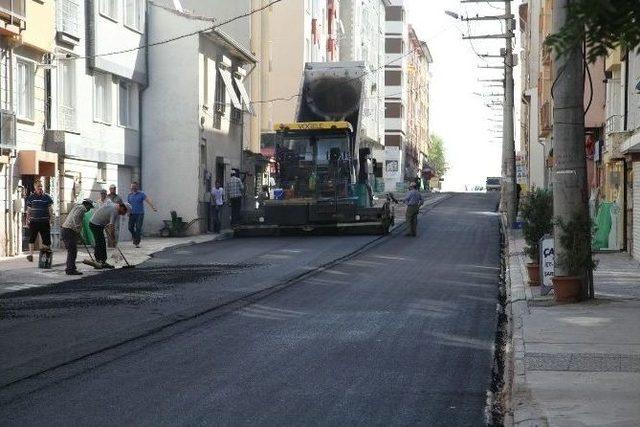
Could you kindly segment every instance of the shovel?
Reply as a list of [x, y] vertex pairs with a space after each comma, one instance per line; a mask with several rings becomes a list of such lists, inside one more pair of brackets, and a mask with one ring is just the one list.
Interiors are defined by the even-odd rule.
[[118, 246], [116, 246], [116, 248], [118, 251], [123, 260], [125, 261], [126, 265], [120, 268], [127, 269], [131, 269], [135, 268], [135, 265], [131, 265], [127, 260], [126, 258]]

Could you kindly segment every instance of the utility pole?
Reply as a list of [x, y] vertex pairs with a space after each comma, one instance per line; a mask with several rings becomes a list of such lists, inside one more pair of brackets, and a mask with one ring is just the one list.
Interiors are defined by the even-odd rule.
[[514, 61], [512, 44], [513, 32], [515, 22], [512, 17], [511, 12], [511, 0], [505, 1], [506, 28], [506, 32], [508, 36], [506, 39], [504, 64], [505, 70], [505, 93], [503, 113], [503, 148], [502, 156], [503, 166], [505, 173], [503, 177], [502, 196], [505, 201], [504, 205], [506, 209], [508, 225], [512, 226], [516, 220], [517, 207], [515, 149], [514, 126], [514, 86], [513, 73]]
[[502, 57], [504, 61], [504, 80], [500, 80], [504, 86], [503, 119], [502, 173], [501, 200], [501, 210], [506, 213], [508, 224], [512, 225], [516, 222], [517, 202], [514, 126], [514, 91], [513, 68], [515, 64], [513, 53], [513, 42], [515, 26], [515, 21], [511, 11], [511, 0], [462, 0], [461, 3], [505, 3], [504, 15], [467, 17], [462, 20], [470, 21], [505, 20], [505, 34], [494, 34], [462, 37], [465, 39], [505, 39], [505, 49], [501, 55], [481, 54], [482, 58]]
[[[554, 53], [553, 62], [553, 70], [556, 80], [553, 89], [553, 128], [554, 162], [552, 179], [554, 215], [567, 223], [576, 213], [584, 213], [588, 215], [588, 199], [584, 134], [584, 62], [581, 44], [574, 44], [561, 57]], [[570, 0], [554, 0], [552, 32], [557, 33], [566, 23]], [[593, 298], [591, 270], [583, 273], [582, 298]], [[556, 224], [554, 232], [556, 258], [570, 249], [562, 246], [559, 238], [561, 231]], [[555, 266], [555, 276], [568, 276], [570, 272], [560, 265]]]

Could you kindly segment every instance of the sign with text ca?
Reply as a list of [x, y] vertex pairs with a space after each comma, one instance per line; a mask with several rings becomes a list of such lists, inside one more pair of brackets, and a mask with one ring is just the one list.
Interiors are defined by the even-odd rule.
[[541, 295], [547, 295], [553, 288], [553, 284], [552, 279], [554, 275], [555, 265], [555, 258], [554, 241], [553, 237], [545, 236], [540, 241], [540, 272], [541, 276], [540, 280], [541, 284]]

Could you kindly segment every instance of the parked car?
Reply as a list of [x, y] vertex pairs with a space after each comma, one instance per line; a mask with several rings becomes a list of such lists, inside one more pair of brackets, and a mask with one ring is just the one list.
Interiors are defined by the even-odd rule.
[[499, 177], [487, 177], [486, 182], [486, 190], [487, 192], [498, 191], [498, 193], [501, 189], [501, 178]]

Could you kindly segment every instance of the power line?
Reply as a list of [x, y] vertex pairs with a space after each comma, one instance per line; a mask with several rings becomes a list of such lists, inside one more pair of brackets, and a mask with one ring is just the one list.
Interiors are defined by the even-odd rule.
[[132, 52], [143, 49], [169, 43], [196, 35], [206, 33], [214, 30], [220, 27], [240, 19], [245, 18], [262, 11], [282, 1], [283, 0], [272, 0], [271, 2], [259, 8], [254, 9], [242, 14], [233, 17], [219, 23], [200, 30], [194, 31], [156, 42], [148, 43], [136, 47], [92, 55], [61, 58], [59, 59], [72, 60], [89, 59], [117, 55]]
[[[422, 48], [417, 47], [404, 54], [392, 60], [385, 63], [378, 67], [373, 69], [368, 72], [336, 84], [339, 85], [344, 85], [349, 83], [377, 73], [382, 70], [387, 66], [392, 64], [412, 54]], [[290, 101], [297, 97], [303, 96], [303, 92], [299, 92], [286, 97], [279, 97], [271, 99], [266, 100], [252, 101], [252, 104], [261, 104], [279, 101]], [[379, 98], [383, 99], [386, 98], [386, 95]]]

